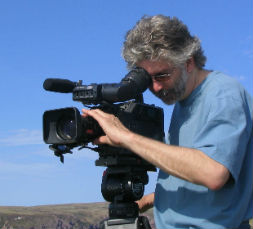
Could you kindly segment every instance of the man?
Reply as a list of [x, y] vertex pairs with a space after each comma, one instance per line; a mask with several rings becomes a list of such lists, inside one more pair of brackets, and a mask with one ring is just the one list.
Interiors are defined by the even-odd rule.
[[155, 192], [143, 197], [138, 203], [141, 211], [145, 210], [154, 205], [154, 212], [156, 228], [168, 228], [249, 228], [248, 220], [252, 217], [253, 175], [252, 136], [252, 100], [248, 94], [236, 81], [221, 73], [203, 69], [206, 59], [204, 55], [198, 38], [191, 36], [186, 26], [176, 18], [171, 18], [160, 15], [152, 17], [144, 17], [127, 33], [123, 51], [123, 55], [130, 69], [137, 66], [145, 69], [151, 75], [153, 82], [149, 89], [167, 105], [176, 103], [174, 109], [169, 130], [169, 145], [136, 134], [127, 129], [114, 115], [104, 113], [100, 110], [83, 110], [85, 116], [89, 115], [98, 121], [106, 134], [95, 140], [95, 144], [107, 144], [117, 147], [123, 147], [128, 149], [145, 159], [160, 169]]

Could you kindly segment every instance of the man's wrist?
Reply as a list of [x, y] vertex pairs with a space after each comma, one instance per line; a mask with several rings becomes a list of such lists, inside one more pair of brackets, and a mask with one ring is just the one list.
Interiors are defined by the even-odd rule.
[[124, 137], [123, 141], [122, 142], [122, 147], [129, 149], [130, 149], [132, 144], [134, 144], [135, 140], [136, 140], [137, 134], [133, 133], [135, 132], [129, 131]]

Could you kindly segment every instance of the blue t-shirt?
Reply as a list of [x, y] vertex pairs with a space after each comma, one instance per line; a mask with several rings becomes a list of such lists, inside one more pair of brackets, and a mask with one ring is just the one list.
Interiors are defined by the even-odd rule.
[[175, 105], [169, 130], [168, 144], [198, 149], [202, 151], [211, 158], [225, 166], [230, 172], [231, 178], [227, 184], [219, 190], [213, 191], [204, 186], [191, 183], [168, 174], [160, 169], [155, 194], [155, 204], [154, 211], [156, 227], [160, 229], [175, 228], [201, 228], [206, 229], [233, 228], [237, 228], [242, 221], [252, 218], [253, 204], [253, 187], [252, 124], [252, 99], [242, 86], [233, 79], [219, 72], [211, 72], [201, 84], [191, 93], [189, 97]]

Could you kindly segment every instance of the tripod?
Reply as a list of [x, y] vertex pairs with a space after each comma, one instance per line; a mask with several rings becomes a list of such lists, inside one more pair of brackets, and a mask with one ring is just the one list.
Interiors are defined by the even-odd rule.
[[102, 228], [105, 229], [151, 229], [151, 227], [148, 220], [145, 216], [139, 216], [138, 218], [128, 219], [124, 219], [110, 220], [104, 221], [104, 225], [102, 225]]
[[[122, 204], [115, 205], [111, 204], [109, 206], [109, 219], [102, 222], [100, 226], [100, 229], [151, 229], [151, 227], [148, 218], [144, 216], [139, 216], [138, 210], [138, 206], [137, 204], [133, 202], [134, 203]], [[113, 216], [112, 214], [117, 214]]]
[[100, 229], [151, 229], [151, 227], [148, 218], [144, 216], [139, 216], [139, 211], [138, 204], [134, 202], [139, 199], [143, 196], [144, 190], [144, 185], [148, 183], [148, 178], [147, 171], [141, 169], [130, 167], [108, 167], [104, 173], [101, 187], [101, 191], [103, 196], [107, 201], [111, 202], [109, 206], [109, 219], [104, 221], [100, 223]]

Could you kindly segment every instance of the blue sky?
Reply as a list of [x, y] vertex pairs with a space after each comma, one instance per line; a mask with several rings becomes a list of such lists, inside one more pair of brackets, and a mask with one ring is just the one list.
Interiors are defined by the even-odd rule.
[[[65, 94], [51, 93], [44, 91], [42, 86], [45, 79], [51, 77], [67, 78], [73, 81], [83, 80], [83, 84], [119, 82], [127, 72], [126, 65], [121, 56], [121, 50], [125, 34], [144, 15], [164, 14], [178, 17], [188, 26], [192, 33], [200, 38], [207, 57], [206, 68], [224, 72], [237, 79], [252, 94], [253, 90], [252, 86], [253, 32], [252, 0], [214, 0], [210, 1], [196, 0], [130, 0], [126, 1], [112, 0], [105, 1], [99, 0], [0, 0], [0, 110], [0, 205], [22, 205], [29, 206], [36, 205], [70, 203], [82, 203], [103, 201], [100, 191], [101, 178], [104, 168], [94, 166], [94, 162], [97, 158], [97, 153], [88, 150], [76, 151], [65, 158], [65, 163], [61, 164], [58, 160], [43, 142], [42, 137], [42, 115], [45, 110], [73, 106], [82, 108], [81, 104], [72, 101], [71, 94]], [[147, 91], [144, 95], [145, 102], [163, 107], [165, 111], [165, 129], [168, 129], [172, 107], [165, 106]], [[146, 188], [146, 192], [151, 192], [155, 186], [156, 173], [151, 173], [150, 181]]]

